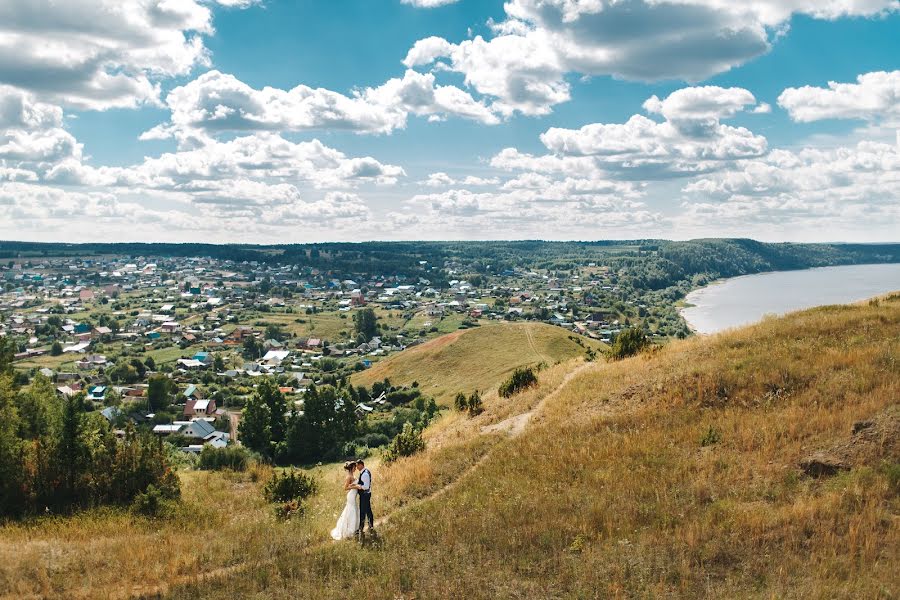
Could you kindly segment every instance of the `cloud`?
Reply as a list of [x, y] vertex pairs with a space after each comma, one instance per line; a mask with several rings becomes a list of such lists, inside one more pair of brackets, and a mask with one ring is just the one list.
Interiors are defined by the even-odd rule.
[[792, 119], [799, 122], [810, 122], [825, 119], [857, 119], [869, 121], [878, 121], [886, 119], [900, 119], [900, 71], [885, 72], [881, 71], [858, 75], [856, 83], [845, 83], [829, 82], [827, 88], [807, 86], [785, 89], [778, 99], [778, 104], [787, 110]]
[[223, 132], [274, 131], [346, 130], [361, 133], [387, 133], [405, 127], [409, 114], [425, 116], [435, 119], [457, 116], [491, 124], [499, 122], [486, 106], [476, 101], [467, 93], [452, 86], [436, 86], [434, 74], [422, 74], [409, 70], [400, 78], [394, 78], [375, 88], [367, 88], [348, 96], [330, 90], [300, 85], [290, 90], [266, 87], [258, 91], [229, 74], [213, 70], [184, 85], [173, 89], [166, 98], [166, 103], [171, 112], [170, 122], [144, 133], [141, 139], [159, 139], [173, 136], [192, 139], [198, 135], [215, 135]]
[[[133, 108], [143, 104], [159, 104], [160, 80], [187, 75], [196, 67], [209, 65], [210, 59], [202, 37], [214, 33], [211, 9], [197, 0], [7, 0], [0, 3], [0, 82], [37, 94], [46, 101], [80, 110], [104, 110], [112, 108]], [[214, 0], [219, 5], [245, 9], [257, 0]]]
[[555, 105], [570, 99], [566, 74], [607, 75], [630, 80], [649, 81], [670, 80], [699, 81], [742, 64], [770, 50], [771, 37], [784, 28], [795, 13], [818, 18], [871, 17], [900, 9], [897, 0], [753, 0], [745, 2], [724, 2], [720, 0], [510, 0], [504, 4], [507, 20], [492, 24], [495, 36], [487, 40], [480, 36], [455, 44], [436, 36], [416, 41], [403, 62], [409, 68], [433, 65], [436, 70], [449, 70], [464, 74], [466, 85], [495, 99], [494, 108], [504, 114], [544, 115]]
[[527, 170], [545, 173], [557, 172], [583, 175], [602, 174], [618, 179], [633, 180], [650, 180], [699, 174], [723, 168], [726, 162], [761, 156], [767, 151], [767, 140], [744, 128], [721, 124], [720, 119], [731, 117], [756, 103], [754, 96], [745, 89], [708, 86], [685, 88], [674, 92], [662, 101], [654, 95], [643, 104], [649, 112], [662, 115], [666, 120], [659, 122], [642, 115], [634, 115], [624, 123], [592, 123], [578, 129], [550, 128], [540, 136], [541, 141], [552, 154], [544, 156], [526, 155], [514, 149], [506, 149], [493, 158], [492, 165], [498, 168]]
[[431, 173], [421, 184], [429, 187], [444, 187], [458, 184], [475, 187], [480, 186], [490, 186], [497, 185], [501, 182], [499, 178], [486, 178], [470, 175], [460, 180], [455, 179], [444, 172]]
[[854, 238], [872, 240], [882, 234], [886, 239], [895, 233], [900, 211], [900, 145], [861, 141], [858, 145], [824, 150], [809, 148], [796, 152], [776, 150], [763, 158], [740, 162], [730, 170], [698, 179], [684, 186], [679, 225], [704, 223], [720, 232], [730, 227], [757, 230], [761, 227], [777, 227], [782, 234], [796, 240], [799, 232], [804, 231], [815, 239], [822, 239], [823, 235], [838, 239]]

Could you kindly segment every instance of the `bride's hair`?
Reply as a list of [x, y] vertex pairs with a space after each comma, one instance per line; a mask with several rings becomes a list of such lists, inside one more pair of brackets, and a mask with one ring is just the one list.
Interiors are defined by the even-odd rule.
[[353, 461], [346, 461], [343, 467], [347, 472], [352, 471], [355, 467], [355, 462]]

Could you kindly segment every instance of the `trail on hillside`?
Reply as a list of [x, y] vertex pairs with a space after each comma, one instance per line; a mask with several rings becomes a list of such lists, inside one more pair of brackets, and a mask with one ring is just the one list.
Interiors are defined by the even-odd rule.
[[[273, 562], [276, 557], [269, 557], [265, 560], [239, 563], [205, 572], [174, 577], [170, 582], [158, 585], [147, 586], [139, 589], [107, 591], [106, 597], [114, 599], [156, 598], [161, 596], [171, 588], [192, 583], [198, 583], [239, 573], [248, 568]], [[526, 430], [527, 426], [543, 409], [548, 403], [558, 396], [565, 387], [576, 377], [593, 367], [597, 367], [599, 363], [583, 363], [565, 375], [557, 387], [543, 398], [529, 411], [506, 419], [498, 423], [482, 427], [481, 433], [506, 433], [509, 439], [519, 436]], [[456, 488], [488, 459], [492, 456], [493, 451], [489, 451], [452, 481], [425, 497], [417, 499], [376, 520], [376, 527], [381, 527], [404, 512], [415, 506], [438, 499]], [[328, 539], [297, 550], [302, 554], [314, 551], [335, 543]]]
[[540, 360], [550, 365], [553, 362], [548, 357], [539, 351], [535, 342], [533, 333], [531, 327], [525, 324], [525, 331], [527, 339], [532, 350], [537, 355]]

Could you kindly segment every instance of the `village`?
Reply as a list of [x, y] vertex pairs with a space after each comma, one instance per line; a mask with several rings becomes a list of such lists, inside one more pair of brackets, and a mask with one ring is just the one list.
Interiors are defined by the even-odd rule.
[[[206, 257], [165, 257], [100, 256], [16, 259], [0, 265], [0, 335], [15, 341], [14, 365], [21, 382], [44, 376], [62, 397], [81, 394], [120, 431], [124, 421], [131, 421], [178, 442], [184, 452], [198, 453], [204, 445], [225, 446], [236, 437], [240, 410], [261, 376], [275, 377], [281, 392], [302, 410], [303, 394], [310, 385], [333, 383], [388, 356], [432, 338], [492, 320], [536, 320], [562, 327], [576, 334], [607, 342], [623, 327], [650, 314], [638, 291], [618, 284], [615, 272], [592, 263], [566, 273], [534, 269], [507, 269], [494, 273], [475, 273], [472, 266], [453, 260], [436, 266], [420, 260], [420, 277], [406, 277], [385, 273], [346, 273], [268, 262], [224, 260]], [[162, 400], [148, 398], [153, 377], [166, 379]], [[360, 418], [378, 409], [377, 405], [361, 404], [357, 410]], [[645, 319], [649, 333], [663, 336], [672, 332], [648, 329], [655, 319]]]

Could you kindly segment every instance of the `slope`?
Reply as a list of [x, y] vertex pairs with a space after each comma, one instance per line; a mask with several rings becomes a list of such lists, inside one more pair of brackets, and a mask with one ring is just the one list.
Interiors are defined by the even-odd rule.
[[372, 368], [354, 375], [352, 383], [369, 386], [386, 378], [394, 384], [410, 384], [417, 381], [424, 392], [435, 397], [438, 402], [448, 404], [459, 390], [466, 393], [477, 389], [484, 392], [497, 387], [507, 375], [517, 367], [542, 363], [549, 365], [584, 355], [588, 346], [597, 349], [603, 345], [584, 337], [577, 338], [564, 329], [540, 323], [494, 323], [445, 335], [392, 356], [375, 364]]
[[[814, 309], [719, 336], [676, 343], [654, 353], [613, 364], [588, 365], [566, 382], [565, 373], [575, 365], [560, 365], [543, 373], [541, 388], [505, 402], [493, 397], [485, 414], [473, 420], [456, 415], [439, 424], [426, 453], [378, 470], [382, 511], [394, 513], [381, 532], [384, 544], [362, 548], [352, 543], [326, 544], [283, 554], [216, 582], [182, 586], [171, 593], [175, 598], [253, 596], [272, 598], [307, 597], [425, 598], [754, 597], [805, 598], [895, 597], [900, 587], [900, 444], [896, 436], [900, 390], [900, 294], [871, 304]], [[537, 412], [521, 436], [484, 427], [536, 408]], [[811, 457], [830, 456], [841, 458], [832, 471], [803, 473]], [[433, 493], [452, 481], [445, 493]]]

